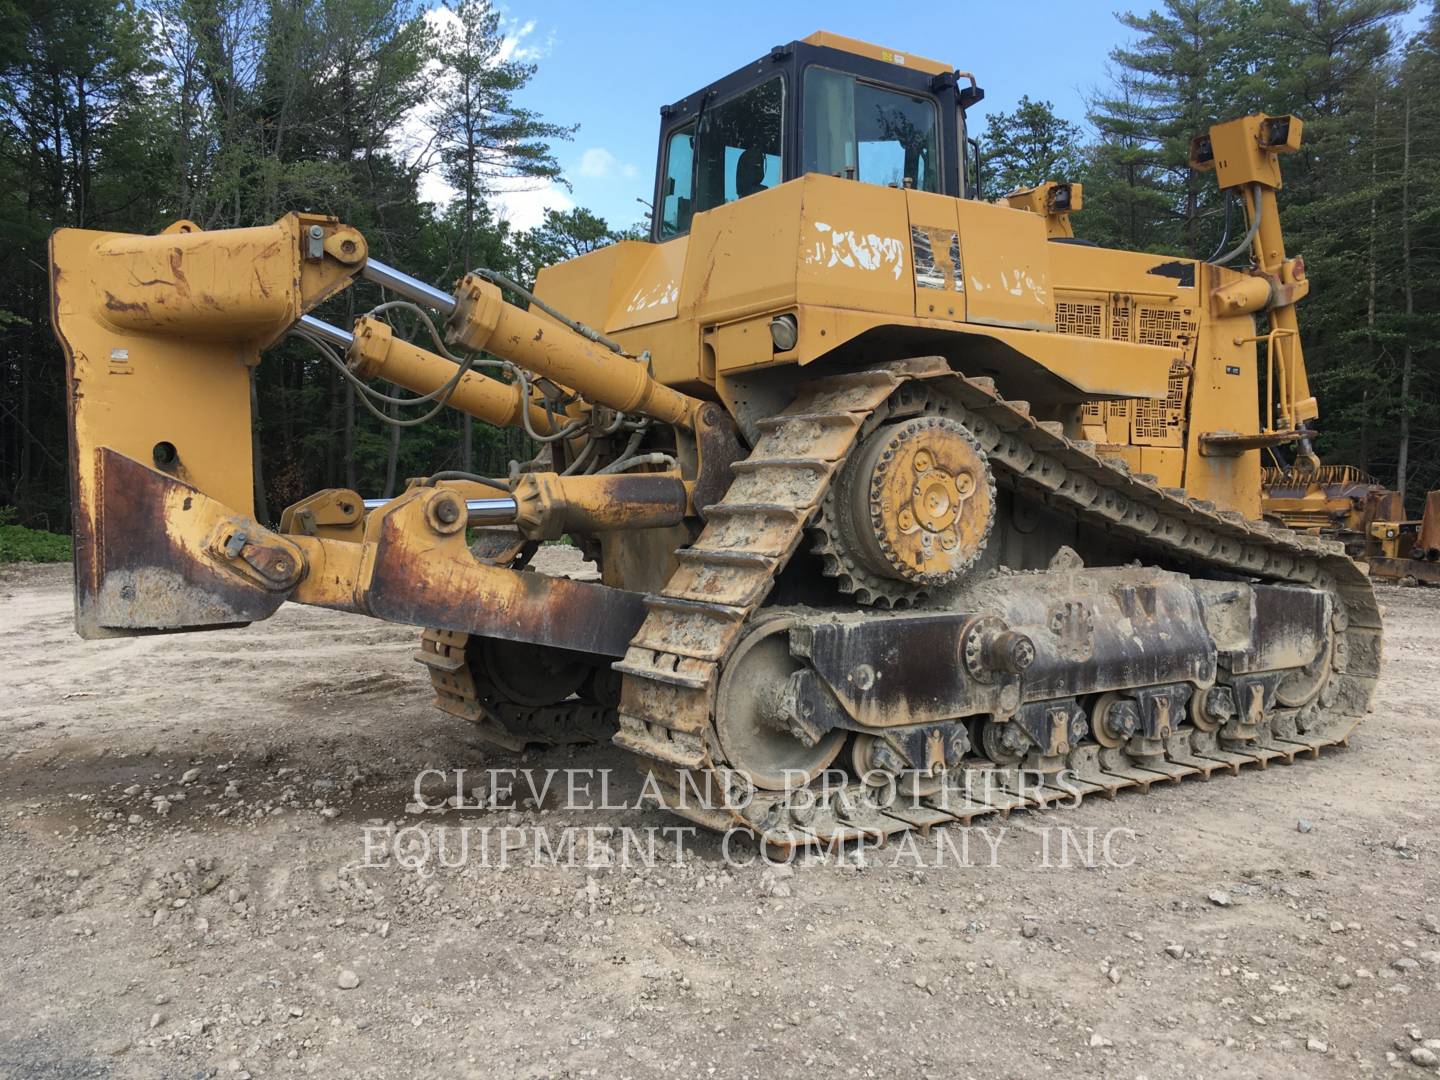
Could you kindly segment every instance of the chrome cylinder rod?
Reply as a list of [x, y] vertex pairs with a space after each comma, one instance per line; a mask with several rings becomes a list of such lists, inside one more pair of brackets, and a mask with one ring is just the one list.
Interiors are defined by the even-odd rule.
[[430, 307], [447, 317], [454, 311], [456, 305], [452, 295], [372, 258], [368, 258], [362, 273], [362, 277], [418, 304]]
[[[466, 500], [469, 525], [482, 525], [507, 524], [514, 521], [517, 510], [516, 500], [508, 497]], [[368, 511], [382, 507], [393, 500], [381, 498], [363, 499], [364, 508]]]
[[298, 326], [315, 337], [332, 345], [337, 346], [343, 350], [348, 350], [354, 342], [354, 335], [342, 329], [310, 315], [302, 315], [298, 321]]

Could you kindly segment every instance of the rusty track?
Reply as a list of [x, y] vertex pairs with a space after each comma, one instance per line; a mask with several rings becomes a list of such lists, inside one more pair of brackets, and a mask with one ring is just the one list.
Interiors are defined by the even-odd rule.
[[[1035, 806], [1183, 778], [1296, 758], [1345, 741], [1366, 712], [1379, 671], [1381, 624], [1371, 585], [1341, 546], [1223, 511], [1099, 457], [1091, 444], [1065, 439], [1058, 424], [1036, 423], [1023, 402], [1001, 400], [990, 381], [956, 376], [939, 358], [813, 380], [784, 412], [760, 423], [761, 436], [722, 500], [707, 511], [708, 524], [660, 596], [648, 599], [646, 619], [616, 669], [624, 678], [615, 741], [638, 756], [661, 779], [671, 810], [711, 828], [743, 827], [776, 845], [795, 846], [876, 837]], [[1122, 752], [1088, 744], [1071, 751], [1067, 762], [1073, 777], [1065, 787], [998, 766], [965, 770], [980, 783], [900, 806], [877, 806], [858, 783], [802, 814], [782, 795], [761, 794], [742, 809], [710, 809], [678, 797], [680, 788], [725, 791], [724, 762], [711, 729], [717, 681], [726, 658], [801, 541], [837, 470], [868, 420], [904, 382], [918, 378], [947, 398], [947, 413], [973, 431], [1002, 484], [1156, 551], [1161, 560], [1236, 576], [1329, 589], [1335, 599], [1333, 671], [1317, 702], [1300, 709], [1276, 708], [1266, 717], [1255, 739], [1241, 745], [1186, 727], [1169, 736], [1164, 759], [1139, 765]], [[520, 712], [489, 694], [464, 667], [464, 635], [428, 632], [419, 657], [431, 667], [441, 708], [479, 722], [502, 746], [526, 741], [526, 729], [577, 734], [576, 721], [609, 721], [575, 702]]]
[[438, 709], [474, 723], [483, 739], [516, 752], [535, 742], [549, 745], [596, 742], [609, 737], [616, 725], [616, 711], [613, 706], [577, 697], [552, 706], [528, 707], [507, 700], [466, 655], [472, 637], [464, 633], [433, 629], [424, 631], [415, 659], [429, 668]]
[[[1057, 425], [1036, 424], [1024, 403], [1002, 401], [988, 381], [955, 377], [940, 361], [920, 363], [814, 381], [783, 414], [763, 423], [761, 439], [662, 597], [651, 600], [649, 615], [618, 668], [625, 677], [616, 741], [677, 782], [677, 770], [717, 770], [718, 742], [707, 737], [718, 672], [729, 649], [798, 544], [833, 475], [866, 418], [907, 378], [924, 378], [955, 402], [951, 414], [972, 429], [1002, 481], [1183, 560], [1250, 577], [1331, 588], [1337, 599], [1335, 671], [1322, 694], [1323, 709], [1275, 710], [1257, 739], [1243, 750], [1221, 746], [1215, 735], [1186, 729], [1171, 735], [1164, 764], [1141, 769], [1119, 752], [1086, 745], [1070, 753], [1079, 793], [1103, 793], [1279, 759], [1287, 761], [1345, 740], [1367, 708], [1379, 670], [1380, 618], [1368, 580], [1338, 546], [1259, 523], [1166, 490], [1096, 455], [1091, 445], [1065, 439]], [[981, 789], [959, 798], [948, 792], [915, 806], [880, 809], [857, 788], [798, 821], [785, 815], [782, 797], [754, 799], [745, 812], [704, 809], [675, 798], [670, 808], [711, 827], [743, 826], [782, 846], [880, 835], [1075, 797], [1076, 790], [1028, 784], [1015, 770], [989, 770]]]

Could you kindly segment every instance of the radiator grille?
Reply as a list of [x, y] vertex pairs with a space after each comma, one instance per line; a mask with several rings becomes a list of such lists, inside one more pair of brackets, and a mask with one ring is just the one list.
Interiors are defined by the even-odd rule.
[[1056, 325], [1059, 332], [1078, 336], [1097, 337], [1103, 336], [1103, 306], [1098, 303], [1059, 301], [1056, 305]]
[[1188, 386], [1189, 358], [1198, 334], [1198, 322], [1193, 309], [1140, 304], [1125, 294], [1100, 295], [1074, 292], [1056, 302], [1056, 326], [1059, 333], [1137, 343], [1177, 350], [1185, 355], [1171, 361], [1166, 396], [1160, 399], [1125, 399], [1084, 403], [1081, 409], [1082, 422], [1107, 426], [1111, 438], [1137, 445], [1182, 445]]
[[1111, 311], [1111, 327], [1110, 336], [1113, 340], [1128, 341], [1132, 340], [1132, 320], [1133, 306], [1128, 299], [1116, 298], [1112, 304]]
[[1142, 344], [1186, 349], [1194, 340], [1198, 329], [1197, 323], [1191, 318], [1191, 309], [1183, 309], [1142, 306], [1139, 310], [1138, 341]]
[[1156, 441], [1166, 439], [1172, 427], [1178, 429], [1183, 420], [1187, 383], [1188, 365], [1182, 360], [1172, 361], [1169, 374], [1167, 398], [1161, 399], [1141, 399], [1136, 401], [1132, 431], [1135, 441]]

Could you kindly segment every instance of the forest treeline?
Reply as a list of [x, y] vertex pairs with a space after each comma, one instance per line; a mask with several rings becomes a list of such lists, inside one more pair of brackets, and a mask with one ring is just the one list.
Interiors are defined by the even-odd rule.
[[[208, 229], [263, 224], [292, 209], [331, 213], [363, 230], [376, 257], [438, 284], [480, 264], [531, 281], [537, 268], [634, 233], [582, 209], [548, 214], [541, 227], [517, 231], [500, 214], [500, 193], [528, 183], [565, 183], [554, 148], [575, 133], [563, 117], [541, 117], [517, 103], [536, 68], [515, 58], [497, 10], [484, 0], [459, 0], [442, 20], [403, 0], [0, 0], [0, 373], [0, 506], [26, 525], [67, 529], [65, 390], [61, 358], [48, 324], [46, 237], [57, 226], [153, 233], [182, 218]], [[1306, 119], [1305, 148], [1285, 160], [1284, 218], [1291, 252], [1304, 255], [1313, 287], [1300, 312], [1306, 352], [1322, 411], [1320, 448], [1326, 460], [1356, 464], [1406, 489], [1411, 505], [1440, 481], [1440, 404], [1435, 367], [1434, 314], [1440, 283], [1440, 199], [1431, 181], [1440, 163], [1440, 18], [1430, 9], [1418, 21], [1405, 0], [1166, 0], [1156, 11], [1121, 15], [1127, 43], [1098, 62], [1084, 127], [1060, 118], [1052, 103], [1024, 98], [1014, 112], [990, 116], [981, 133], [985, 197], [1048, 178], [1083, 181], [1086, 207], [1075, 218], [1078, 235], [1103, 244], [1205, 258], [1244, 228], [1208, 177], [1186, 167], [1188, 139], [1214, 121], [1256, 110], [1296, 113]], [[527, 456], [521, 438], [445, 415], [403, 432], [372, 416], [323, 357], [293, 338], [272, 349], [255, 373], [258, 510], [270, 520], [299, 495], [327, 485], [391, 494], [410, 476], [449, 467], [503, 474], [510, 458]], [[383, 298], [371, 285], [346, 292], [323, 313], [339, 324]], [[420, 197], [426, 178], [439, 175], [456, 195], [439, 206]], [[995, 90], [1018, 73], [988, 72]]]

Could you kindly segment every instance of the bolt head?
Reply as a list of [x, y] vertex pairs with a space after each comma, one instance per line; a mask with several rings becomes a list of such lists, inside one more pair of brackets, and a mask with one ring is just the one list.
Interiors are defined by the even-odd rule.
[[1010, 654], [1011, 665], [1018, 671], [1023, 671], [1033, 664], [1035, 657], [1035, 650], [1032, 640], [1028, 637], [1021, 635], [1012, 643]]
[[445, 524], [452, 524], [459, 519], [459, 507], [455, 501], [447, 499], [438, 504], [435, 511], [436, 517], [439, 521]]
[[862, 691], [866, 691], [874, 685], [875, 679], [875, 671], [870, 665], [861, 663], [851, 672], [851, 679], [856, 688]]

